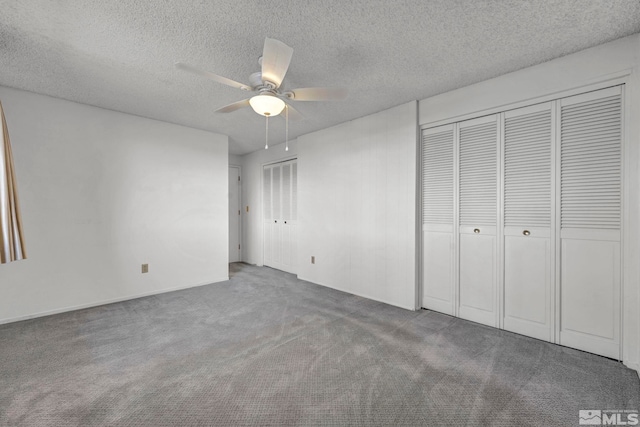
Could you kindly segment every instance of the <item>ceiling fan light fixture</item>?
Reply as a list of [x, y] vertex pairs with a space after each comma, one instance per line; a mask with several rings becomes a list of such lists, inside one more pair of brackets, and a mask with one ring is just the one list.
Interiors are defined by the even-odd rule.
[[249, 102], [254, 111], [259, 114], [265, 116], [275, 116], [281, 113], [285, 106], [284, 101], [277, 97], [272, 95], [261, 94], [251, 98]]

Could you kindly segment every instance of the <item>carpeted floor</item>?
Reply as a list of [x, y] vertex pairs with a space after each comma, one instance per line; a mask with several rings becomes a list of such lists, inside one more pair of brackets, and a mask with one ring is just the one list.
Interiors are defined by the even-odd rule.
[[429, 311], [411, 312], [298, 280], [292, 275], [266, 268], [233, 263], [231, 281], [42, 318], [0, 326], [0, 426], [297, 426], [577, 426], [579, 409], [640, 410], [640, 388], [637, 373], [612, 360], [509, 333]]

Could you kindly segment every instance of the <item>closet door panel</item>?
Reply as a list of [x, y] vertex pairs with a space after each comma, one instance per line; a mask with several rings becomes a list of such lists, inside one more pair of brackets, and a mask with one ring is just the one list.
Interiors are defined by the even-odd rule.
[[453, 314], [453, 273], [454, 269], [453, 234], [451, 231], [446, 232], [430, 231], [425, 230], [423, 240], [423, 297], [422, 306], [431, 309], [451, 315]]
[[560, 194], [561, 206], [560, 216], [561, 276], [560, 308], [561, 312], [560, 343], [613, 358], [620, 358], [620, 275], [621, 265], [620, 252], [622, 175], [621, 170], [622, 124], [622, 88], [618, 86], [561, 100]]
[[574, 239], [564, 239], [562, 243], [563, 262], [562, 267], [562, 287], [561, 298], [563, 302], [562, 319], [562, 344], [615, 358], [618, 358], [618, 348], [614, 345], [618, 338], [619, 312], [620, 262], [620, 246], [618, 242]]
[[282, 170], [281, 165], [276, 165], [272, 167], [272, 209], [273, 213], [272, 244], [272, 263], [270, 266], [281, 270], [282, 256], [282, 233], [281, 229], [282, 225]]
[[459, 247], [460, 273], [459, 282], [460, 288], [459, 317], [492, 326], [496, 326], [496, 297], [495, 293], [496, 273], [496, 261], [495, 253], [496, 239], [495, 235], [482, 235], [465, 233], [461, 232], [459, 238], [460, 242]]
[[282, 253], [281, 263], [277, 268], [290, 273], [295, 273], [295, 264], [296, 255], [295, 250], [296, 246], [295, 227], [296, 203], [295, 192], [297, 188], [297, 162], [293, 160], [281, 164], [282, 195], [281, 194], [282, 206], [281, 220], [279, 222]]
[[453, 315], [454, 313], [454, 205], [454, 134], [452, 125], [423, 130], [422, 134], [423, 220], [423, 282], [422, 307]]
[[269, 266], [273, 264], [273, 221], [274, 223], [272, 205], [273, 201], [272, 192], [272, 167], [266, 166], [263, 169], [263, 247], [264, 265]]
[[553, 341], [553, 283], [551, 233], [553, 222], [552, 152], [553, 143], [552, 103], [546, 103], [505, 112], [504, 117], [504, 230], [504, 274], [503, 323], [504, 329], [548, 341]]
[[551, 312], [550, 300], [551, 296], [551, 243], [547, 232], [541, 237], [534, 237], [533, 233], [525, 239], [519, 232], [512, 235], [505, 235], [505, 253], [504, 328], [508, 330], [548, 341], [552, 340], [553, 331], [550, 326]]
[[497, 228], [498, 207], [497, 203], [498, 193], [498, 116], [494, 115], [459, 123], [458, 127], [459, 155], [459, 180], [458, 184], [459, 200], [459, 301], [458, 315], [463, 318], [492, 326], [498, 326], [497, 306], [497, 277], [496, 272], [497, 264]]

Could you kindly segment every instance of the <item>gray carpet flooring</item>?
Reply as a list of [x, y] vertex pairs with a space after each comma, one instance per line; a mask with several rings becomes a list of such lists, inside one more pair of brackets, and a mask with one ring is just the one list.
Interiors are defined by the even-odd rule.
[[8, 426], [434, 426], [577, 426], [579, 409], [640, 409], [640, 388], [637, 374], [615, 361], [428, 311], [412, 312], [305, 282], [277, 270], [233, 263], [230, 281], [226, 282], [0, 326], [0, 426]]

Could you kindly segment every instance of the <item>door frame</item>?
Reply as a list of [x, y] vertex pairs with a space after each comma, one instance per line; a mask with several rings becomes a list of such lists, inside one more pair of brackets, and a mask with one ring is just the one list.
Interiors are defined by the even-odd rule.
[[243, 259], [243, 252], [244, 248], [242, 236], [243, 236], [242, 229], [243, 231], [242, 200], [242, 168], [240, 165], [230, 164], [228, 166], [229, 169], [234, 168], [238, 168], [238, 173], [239, 179], [237, 184], [238, 192], [238, 209], [240, 213], [239, 217], [238, 228], [238, 243], [240, 246], [239, 253], [240, 263]]
[[[264, 167], [274, 165], [287, 162], [294, 160], [298, 161], [298, 156], [294, 154], [283, 158], [262, 163], [260, 167], [260, 222], [259, 220], [260, 227], [261, 249], [262, 249], [261, 260], [261, 266], [265, 266], [265, 230], [264, 226], [265, 214], [264, 191]], [[299, 173], [299, 163], [298, 165], [298, 175]]]

